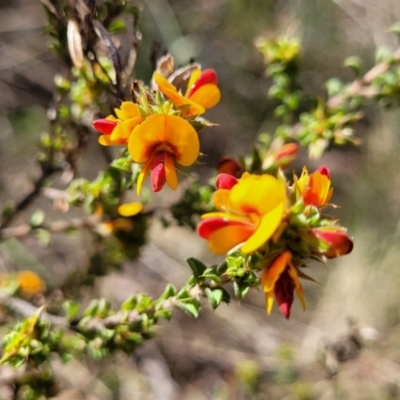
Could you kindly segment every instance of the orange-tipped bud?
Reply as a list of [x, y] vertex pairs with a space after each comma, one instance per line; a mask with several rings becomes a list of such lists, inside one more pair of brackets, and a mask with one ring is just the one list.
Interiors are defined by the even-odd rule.
[[348, 254], [352, 251], [353, 247], [353, 241], [349, 237], [346, 232], [340, 229], [327, 227], [325, 228], [321, 228], [313, 229], [313, 234], [319, 239], [324, 241], [330, 246], [328, 250], [326, 250], [319, 253], [329, 258], [334, 258], [338, 256]]
[[275, 163], [277, 163], [280, 167], [284, 168], [290, 164], [296, 157], [298, 152], [299, 147], [298, 144], [294, 143], [289, 143], [284, 145], [275, 151]]

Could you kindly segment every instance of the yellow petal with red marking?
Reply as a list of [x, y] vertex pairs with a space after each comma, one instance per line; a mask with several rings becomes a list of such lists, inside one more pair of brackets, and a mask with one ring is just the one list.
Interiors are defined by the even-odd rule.
[[199, 149], [200, 145], [197, 133], [193, 127], [184, 119], [176, 116], [161, 114], [155, 114], [150, 116], [142, 123], [135, 128], [129, 139], [128, 146], [128, 150], [132, 158], [136, 162], [145, 162], [153, 154], [158, 151], [165, 151], [174, 155], [177, 162], [184, 166], [188, 166], [194, 163], [199, 154]]
[[286, 202], [285, 188], [274, 176], [263, 174], [265, 175], [247, 175], [242, 177], [237, 185], [234, 186], [231, 191], [229, 207], [234, 210], [240, 213], [247, 214], [256, 213], [260, 216], [265, 215], [270, 211], [274, 209], [280, 204]]

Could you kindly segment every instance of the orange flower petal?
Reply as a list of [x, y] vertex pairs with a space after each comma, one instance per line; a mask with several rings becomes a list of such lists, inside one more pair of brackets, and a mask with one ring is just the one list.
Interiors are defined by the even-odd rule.
[[31, 271], [22, 271], [16, 274], [16, 279], [19, 284], [19, 288], [24, 294], [29, 296], [44, 292], [46, 289], [46, 285], [44, 281], [35, 273]]
[[100, 135], [98, 139], [98, 143], [104, 146], [118, 146], [125, 145], [126, 143], [126, 139], [121, 139], [111, 140], [110, 135]]
[[246, 242], [241, 249], [244, 254], [248, 254], [255, 251], [268, 241], [275, 231], [279, 225], [282, 219], [284, 212], [284, 203], [281, 203], [274, 209], [264, 216], [262, 217], [261, 222], [254, 233]]
[[205, 113], [205, 108], [195, 102], [180, 94], [172, 84], [164, 77], [158, 73], [154, 73], [153, 77], [156, 82], [158, 86], [160, 91], [167, 97], [178, 107], [189, 106], [189, 115], [197, 115]]
[[221, 255], [226, 253], [237, 245], [244, 242], [251, 236], [254, 231], [254, 228], [248, 225], [240, 224], [241, 225], [233, 224], [235, 225], [230, 225], [217, 230], [210, 235], [208, 244], [211, 251], [217, 254], [221, 254]]
[[189, 98], [193, 102], [200, 105], [206, 109], [213, 107], [220, 101], [221, 95], [220, 91], [216, 85], [210, 83], [202, 86], [193, 93]]
[[136, 104], [133, 103], [128, 101], [129, 102], [124, 102], [122, 103], [120, 108], [116, 108], [114, 109], [115, 113], [120, 120], [126, 120], [130, 118], [135, 117], [141, 116], [139, 108]]
[[176, 116], [161, 114], [153, 114], [142, 123], [135, 128], [133, 134], [129, 135], [128, 150], [132, 158], [136, 162], [144, 162], [156, 151], [161, 150], [172, 153], [175, 157], [177, 162], [184, 166], [188, 166], [194, 163], [198, 156], [200, 147], [198, 135], [194, 128], [184, 119]]
[[285, 251], [276, 258], [268, 269], [264, 270], [261, 276], [261, 284], [265, 293], [273, 291], [275, 284], [279, 277], [288, 266], [288, 264], [291, 258], [291, 254], [289, 251]]
[[133, 103], [133, 102], [128, 101], [121, 103], [121, 110], [125, 112], [128, 117], [129, 118], [142, 117], [140, 111], [140, 109], [138, 105]]
[[224, 189], [220, 189], [215, 192], [214, 192], [212, 200], [215, 207], [219, 210], [226, 210], [228, 206], [229, 202], [230, 190]]
[[321, 174], [321, 173], [317, 171], [310, 175], [308, 184], [305, 192], [303, 196], [305, 204], [320, 205], [325, 204], [329, 196], [331, 183], [330, 179], [326, 176]]
[[169, 97], [167, 93], [171, 93], [173, 92], [178, 93], [175, 87], [162, 75], [156, 72], [154, 72], [153, 77], [155, 81], [158, 86], [159, 90], [163, 93], [168, 97]]
[[215, 217], [213, 218], [208, 218], [200, 222], [197, 227], [197, 232], [199, 236], [205, 239], [209, 239], [210, 236], [216, 231], [224, 227], [229, 226], [239, 225], [243, 226], [242, 221], [234, 221], [219, 217]]
[[171, 189], [175, 190], [178, 186], [178, 181], [177, 177], [176, 170], [173, 159], [167, 154], [166, 154], [164, 162], [166, 177], [167, 184], [169, 185]]
[[306, 308], [306, 303], [304, 294], [302, 286], [300, 282], [297, 270], [294, 266], [290, 264], [289, 260], [290, 267], [288, 271], [289, 274], [291, 278], [295, 285], [295, 289], [298, 296], [302, 305], [303, 310], [307, 309]]
[[271, 291], [265, 292], [266, 304], [266, 311], [269, 316], [271, 314], [274, 302], [274, 292], [272, 289]]
[[118, 124], [112, 132], [110, 136], [111, 140], [122, 139], [128, 139], [131, 134], [136, 126], [142, 122], [142, 118], [141, 116], [137, 116], [126, 120]]
[[211, 69], [206, 69], [208, 70], [203, 71], [194, 84], [190, 89], [190, 90], [186, 95], [186, 97], [190, 98], [198, 89], [206, 84], [212, 84], [217, 85], [218, 81], [218, 79], [215, 70]]
[[143, 208], [142, 204], [138, 202], [134, 202], [130, 203], [122, 204], [122, 205], [118, 207], [118, 213], [123, 216], [126, 217], [133, 216], [141, 212]]

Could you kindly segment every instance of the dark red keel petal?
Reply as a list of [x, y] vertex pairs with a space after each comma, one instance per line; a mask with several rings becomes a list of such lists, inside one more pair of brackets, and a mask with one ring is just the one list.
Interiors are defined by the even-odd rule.
[[291, 311], [291, 307], [293, 303], [294, 299], [294, 295], [295, 285], [287, 271], [284, 271], [280, 276], [278, 280], [275, 285], [274, 291], [276, 298], [278, 304], [281, 311], [285, 318], [289, 319]]
[[166, 182], [165, 159], [165, 152], [160, 152], [155, 155], [152, 162], [150, 178], [152, 186], [154, 192], [158, 192], [162, 189]]

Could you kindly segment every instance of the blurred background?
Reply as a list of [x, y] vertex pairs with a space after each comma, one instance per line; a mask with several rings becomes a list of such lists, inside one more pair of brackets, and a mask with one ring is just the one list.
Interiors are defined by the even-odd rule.
[[[310, 171], [322, 163], [331, 168], [335, 190], [333, 202], [342, 206], [336, 213], [354, 238], [355, 246], [352, 254], [328, 263], [327, 267], [312, 264], [308, 273], [321, 284], [305, 282], [308, 311], [303, 313], [296, 299], [290, 321], [285, 320], [276, 309], [270, 317], [266, 316], [263, 293], [254, 291], [242, 301], [221, 306], [214, 312], [205, 304], [198, 320], [194, 320], [177, 310], [170, 323], [161, 324], [159, 337], [146, 344], [131, 357], [119, 354], [110, 362], [73, 361], [65, 365], [55, 364], [66, 390], [60, 399], [326, 399], [400, 399], [400, 224], [400, 179], [399, 138], [400, 112], [370, 104], [365, 111], [365, 118], [357, 126], [361, 147], [329, 152], [318, 162], [309, 162], [304, 151], [293, 168], [298, 172], [306, 162]], [[347, 82], [355, 78], [342, 64], [348, 56], [359, 55], [363, 61], [362, 71], [366, 71], [373, 65], [377, 48], [394, 50], [398, 45], [395, 36], [387, 31], [390, 25], [400, 20], [400, 3], [396, 0], [252, 0], [148, 0], [134, 3], [142, 9], [139, 26], [143, 36], [135, 71], [136, 78], [149, 82], [152, 72], [150, 58], [153, 42], [160, 42], [175, 58], [177, 65], [185, 65], [191, 58], [217, 71], [222, 95], [220, 104], [207, 113], [207, 118], [220, 125], [201, 132], [202, 151], [206, 156], [196, 170], [204, 181], [209, 178], [218, 159], [225, 154], [235, 156], [247, 153], [259, 133], [272, 133], [279, 122], [271, 116], [276, 104], [267, 97], [270, 82], [265, 78], [263, 61], [253, 44], [259, 36], [274, 37], [285, 35], [300, 38], [303, 47], [299, 80], [306, 92], [324, 94], [324, 83], [334, 75]], [[40, 135], [48, 129], [47, 108], [51, 102], [55, 74], [62, 71], [60, 61], [48, 49], [44, 29], [45, 17], [39, 0], [0, 0], [0, 203], [4, 206], [11, 200], [17, 201], [27, 193], [39, 171], [34, 159]], [[179, 287], [190, 275], [183, 259], [195, 256], [210, 264], [221, 261], [207, 251], [207, 244], [187, 228], [177, 227], [164, 228], [155, 221], [150, 228], [149, 241], [137, 263], [125, 263], [123, 270], [95, 280], [94, 293], [119, 304], [132, 293], [144, 292], [157, 296], [168, 281]], [[89, 246], [82, 235], [55, 235], [50, 244], [43, 248], [34, 237], [5, 240], [0, 245], [0, 272], [31, 269], [43, 277], [50, 288], [55, 287], [70, 273], [88, 262]], [[97, 134], [93, 133], [87, 152], [79, 163], [80, 175], [92, 180], [107, 164], [98, 154]], [[49, 215], [62, 219], [50, 202], [42, 199], [34, 203], [15, 223], [22, 222], [39, 206]], [[172, 200], [178, 194], [167, 193]]]

